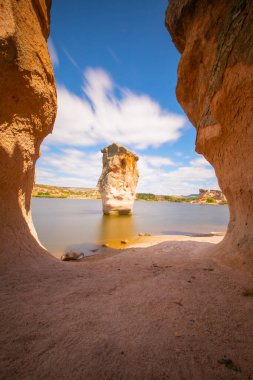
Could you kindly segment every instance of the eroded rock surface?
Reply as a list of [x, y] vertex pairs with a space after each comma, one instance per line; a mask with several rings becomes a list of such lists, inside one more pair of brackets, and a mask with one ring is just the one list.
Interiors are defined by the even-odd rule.
[[138, 156], [123, 146], [116, 144], [112, 144], [101, 150], [103, 154], [103, 170], [98, 182], [98, 187], [101, 194], [104, 214], [131, 214], [133, 207], [139, 175], [137, 167]]
[[43, 254], [47, 253], [39, 243], [31, 220], [30, 207], [31, 194], [34, 180], [35, 164], [39, 156], [40, 144], [44, 138], [52, 129], [56, 113], [56, 94], [54, 76], [46, 42], [49, 34], [49, 24], [51, 0], [0, 0], [0, 136], [0, 256], [1, 264], [7, 263], [28, 257], [41, 257], [38, 253]]
[[253, 266], [253, 111], [253, 2], [249, 0], [216, 0], [212, 1], [204, 0], [170, 0], [166, 16], [166, 25], [176, 46], [182, 55], [178, 67], [178, 82], [176, 92], [178, 99], [197, 131], [196, 144], [196, 151], [204, 155], [207, 160], [214, 166], [220, 187], [227, 199], [230, 210], [230, 220], [227, 233], [219, 252], [224, 252], [224, 260], [249, 266]]
[[223, 193], [219, 190], [212, 190], [214, 189], [207, 190], [203, 189], [199, 189], [199, 199], [204, 200], [211, 198], [217, 201], [223, 203], [221, 202], [226, 202], [226, 198]]

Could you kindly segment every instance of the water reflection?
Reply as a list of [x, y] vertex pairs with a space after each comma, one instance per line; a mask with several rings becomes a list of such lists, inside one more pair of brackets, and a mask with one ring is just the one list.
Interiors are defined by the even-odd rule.
[[134, 219], [132, 215], [103, 215], [101, 219], [100, 227], [99, 232], [99, 243], [119, 243], [123, 240], [128, 240], [134, 236], [135, 230]]

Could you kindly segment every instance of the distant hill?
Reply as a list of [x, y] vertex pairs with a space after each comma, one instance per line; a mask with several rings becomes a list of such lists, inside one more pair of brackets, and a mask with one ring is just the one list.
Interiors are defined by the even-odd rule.
[[[39, 184], [35, 184], [33, 188], [32, 196], [39, 198], [58, 198], [81, 199], [101, 199], [100, 192], [96, 189], [92, 188], [80, 187], [62, 187], [49, 185]], [[210, 203], [217, 204], [221, 202], [209, 197], [205, 199], [200, 198], [199, 194], [192, 194], [185, 196], [159, 195], [151, 193], [136, 193], [136, 201], [150, 201], [165, 202], [188, 203]]]
[[69, 198], [92, 199], [99, 199], [101, 198], [100, 194], [97, 189], [76, 187], [62, 187], [47, 185], [39, 184], [35, 184], [33, 188], [32, 196], [35, 197], [59, 198]]
[[198, 198], [199, 196], [199, 194], [191, 194], [187, 195], [184, 196], [183, 194], [182, 197], [189, 198]]

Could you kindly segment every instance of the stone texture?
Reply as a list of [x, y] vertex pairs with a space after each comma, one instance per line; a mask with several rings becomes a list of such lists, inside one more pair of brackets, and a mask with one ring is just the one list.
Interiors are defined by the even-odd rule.
[[178, 99], [197, 131], [196, 142], [196, 151], [204, 155], [207, 160], [214, 166], [220, 187], [227, 199], [230, 211], [230, 220], [227, 233], [219, 248], [226, 262], [245, 265], [249, 267], [253, 265], [253, 105], [253, 2], [249, 0], [170, 0], [166, 16], [166, 25], [176, 46], [181, 53], [181, 57], [178, 68], [178, 80], [176, 94]]
[[2, 265], [18, 260], [22, 257], [22, 262], [26, 258], [36, 257], [35, 261], [40, 262], [39, 257], [46, 254], [37, 239], [36, 233], [32, 223], [30, 211], [31, 192], [33, 187], [36, 161], [39, 157], [40, 145], [45, 136], [51, 132], [56, 114], [56, 94], [54, 76], [46, 42], [49, 34], [50, 0], [0, 0], [0, 136], [0, 258]]
[[226, 198], [223, 193], [219, 190], [211, 190], [213, 189], [207, 190], [203, 189], [199, 189], [199, 199], [204, 200], [206, 200], [208, 198], [212, 198], [216, 200], [217, 201], [222, 202], [226, 202]]
[[102, 199], [104, 214], [132, 214], [133, 207], [139, 175], [137, 167], [138, 156], [123, 146], [116, 144], [112, 144], [101, 150], [103, 154], [103, 170], [98, 182], [98, 186]]

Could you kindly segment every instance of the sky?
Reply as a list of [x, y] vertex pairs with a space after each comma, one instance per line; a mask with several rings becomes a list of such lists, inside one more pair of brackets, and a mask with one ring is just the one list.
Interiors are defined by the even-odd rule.
[[114, 142], [124, 145], [139, 155], [138, 167], [140, 175], [137, 191], [168, 195], [185, 195], [198, 193], [199, 188], [219, 188], [213, 169], [205, 159], [194, 151], [196, 132], [184, 113], [175, 96], [175, 90], [177, 78], [177, 66], [180, 56], [173, 44], [164, 24], [164, 17], [167, 4], [167, 0], [100, 0], [54, 0], [51, 12], [51, 31], [48, 46], [55, 74], [58, 100], [58, 110], [53, 132], [43, 141], [41, 158], [37, 161], [36, 183], [62, 186], [95, 188], [102, 169], [102, 148]]

